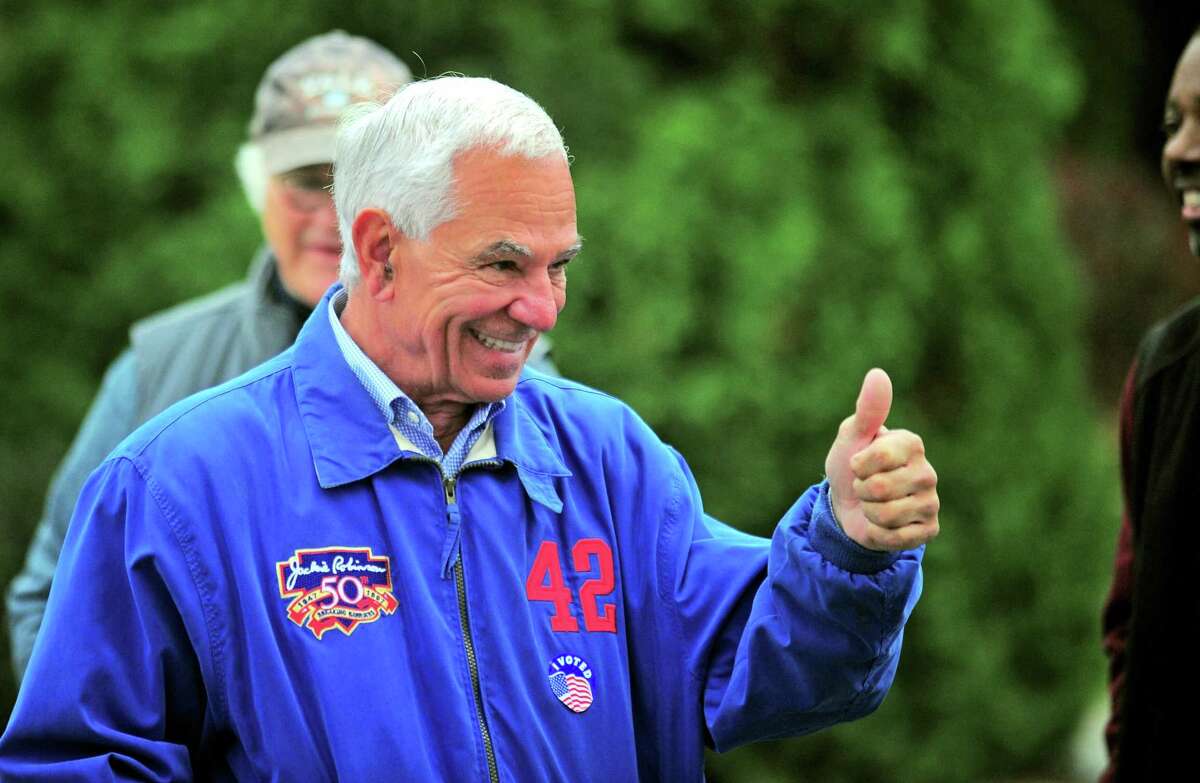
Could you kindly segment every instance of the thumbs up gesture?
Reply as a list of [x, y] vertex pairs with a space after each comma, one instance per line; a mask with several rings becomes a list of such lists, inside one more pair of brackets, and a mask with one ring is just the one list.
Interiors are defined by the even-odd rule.
[[854, 414], [843, 421], [827, 457], [825, 467], [830, 486], [830, 497], [835, 516], [848, 536], [866, 548], [882, 551], [895, 551], [914, 548], [933, 538], [939, 531], [938, 519], [939, 501], [936, 489], [937, 475], [926, 459], [924, 445], [920, 437], [906, 430], [889, 430], [884, 424], [892, 406], [892, 384], [885, 371], [876, 368], [869, 371], [864, 379]]

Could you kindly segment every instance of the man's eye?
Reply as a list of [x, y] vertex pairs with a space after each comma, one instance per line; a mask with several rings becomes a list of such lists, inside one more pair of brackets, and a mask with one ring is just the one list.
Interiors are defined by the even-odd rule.
[[1179, 117], [1174, 115], [1167, 115], [1164, 119], [1161, 126], [1164, 136], [1170, 137], [1177, 133], [1181, 125], [1181, 121]]
[[511, 260], [502, 260], [490, 263], [487, 267], [504, 272], [515, 271], [519, 269], [517, 263]]

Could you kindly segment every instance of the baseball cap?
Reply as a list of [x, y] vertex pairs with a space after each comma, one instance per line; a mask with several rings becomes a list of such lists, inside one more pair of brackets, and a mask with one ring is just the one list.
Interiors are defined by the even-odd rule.
[[250, 144], [257, 146], [264, 172], [268, 175], [279, 174], [299, 167], [333, 162], [337, 122], [345, 107], [360, 101], [384, 101], [397, 89], [413, 79], [409, 68], [389, 51], [370, 40], [337, 30], [306, 40], [286, 52], [269, 66], [256, 91], [254, 112], [249, 127]]

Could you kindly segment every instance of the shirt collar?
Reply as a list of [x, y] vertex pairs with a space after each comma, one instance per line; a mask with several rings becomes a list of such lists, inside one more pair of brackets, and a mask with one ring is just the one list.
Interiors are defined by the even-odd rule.
[[[313, 456], [314, 467], [320, 485], [327, 489], [357, 481], [379, 472], [403, 456], [401, 448], [374, 398], [355, 374], [339, 346], [329, 312], [329, 302], [344, 289], [339, 282], [329, 289], [304, 325], [293, 349], [293, 372], [297, 404]], [[571, 476], [556, 445], [552, 445], [521, 402], [519, 390], [492, 417], [496, 458], [514, 465], [529, 497], [557, 512], [563, 508], [552, 478]], [[474, 448], [469, 459], [477, 458]]]
[[394, 435], [398, 433], [404, 437], [400, 448], [413, 451], [438, 462], [447, 477], [455, 476], [468, 459], [472, 448], [497, 414], [506, 405], [504, 400], [472, 406], [468, 422], [463, 426], [445, 453], [436, 438], [433, 426], [425, 414], [379, 366], [365, 354], [340, 323], [340, 315], [348, 300], [348, 293], [343, 289], [334, 294], [327, 308], [332, 332], [345, 360], [375, 403], [380, 413], [392, 428]]

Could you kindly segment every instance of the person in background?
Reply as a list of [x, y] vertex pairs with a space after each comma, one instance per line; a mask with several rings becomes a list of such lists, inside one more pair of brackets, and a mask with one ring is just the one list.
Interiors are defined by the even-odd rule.
[[9, 586], [6, 597], [12, 664], [20, 681], [38, 633], [68, 523], [80, 489], [88, 475], [121, 440], [143, 422], [182, 397], [237, 376], [288, 347], [315, 303], [337, 277], [341, 246], [331, 194], [333, 146], [338, 117], [350, 103], [385, 99], [412, 78], [408, 66], [373, 41], [335, 31], [305, 40], [270, 64], [257, 89], [248, 140], [237, 155], [237, 169], [251, 205], [260, 215], [265, 244], [252, 261], [246, 280], [209, 295], [138, 321], [130, 330], [130, 344], [108, 368], [97, 396], [50, 486], [45, 505], [22, 569]]
[[[1198, 694], [1195, 677], [1190, 674], [1194, 653], [1190, 639], [1200, 618], [1195, 579], [1200, 563], [1200, 395], [1200, 299], [1146, 333], [1127, 377], [1120, 406], [1120, 451], [1124, 504], [1111, 589], [1102, 615], [1103, 644], [1109, 659], [1110, 718], [1104, 732], [1110, 760], [1100, 780], [1125, 782], [1181, 779], [1193, 767], [1194, 715]], [[1196, 30], [1177, 63], [1165, 106], [1162, 172], [1188, 230], [1190, 250], [1200, 257], [1200, 29]]]

